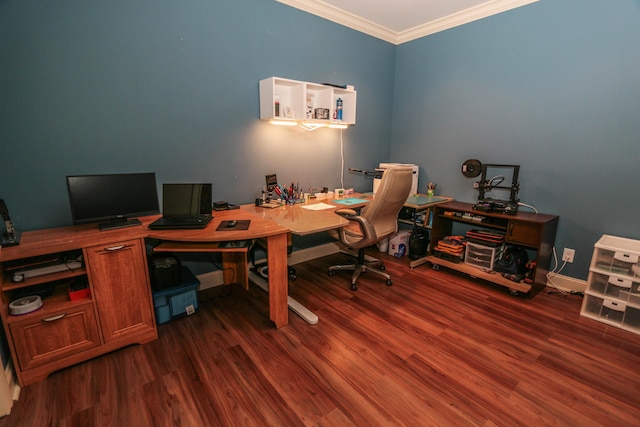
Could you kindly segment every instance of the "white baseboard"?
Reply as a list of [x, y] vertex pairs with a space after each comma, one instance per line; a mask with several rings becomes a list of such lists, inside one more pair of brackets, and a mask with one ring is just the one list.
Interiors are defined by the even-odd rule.
[[557, 288], [564, 291], [575, 292], [579, 292], [584, 293], [586, 289], [587, 282], [583, 280], [577, 279], [567, 276], [550, 274], [547, 278], [547, 287]]
[[198, 289], [200, 291], [224, 284], [223, 275], [222, 270], [218, 270], [209, 272], [198, 275], [197, 278], [200, 282]]
[[[320, 245], [295, 251], [288, 257], [288, 264], [293, 265], [304, 262], [324, 256], [340, 252], [339, 246], [335, 243], [327, 243]], [[197, 277], [200, 282], [198, 289], [200, 291], [224, 284], [223, 274], [222, 270], [217, 270], [197, 275]], [[266, 262], [266, 258], [260, 260], [256, 260], [256, 264]]]
[[[295, 251], [288, 257], [288, 264], [293, 265], [305, 262], [314, 259], [332, 254], [338, 253], [341, 249], [338, 243], [334, 242], [333, 242]], [[558, 274], [556, 275], [552, 274], [548, 276], [547, 287], [557, 288], [565, 291], [582, 292], [586, 291], [586, 281]], [[200, 282], [199, 291], [203, 290], [224, 284], [222, 270], [211, 271], [197, 276]], [[256, 264], [266, 262], [266, 259], [256, 260]]]
[[290, 256], [288, 262], [290, 265], [294, 265], [300, 263], [325, 256], [340, 252], [340, 246], [336, 243], [331, 242], [328, 243], [312, 247], [296, 251], [293, 252]]

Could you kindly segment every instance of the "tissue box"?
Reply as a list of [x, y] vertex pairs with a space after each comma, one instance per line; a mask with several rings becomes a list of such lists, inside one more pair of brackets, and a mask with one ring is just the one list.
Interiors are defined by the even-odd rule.
[[396, 257], [400, 257], [404, 256], [408, 254], [408, 245], [411, 231], [408, 230], [404, 231], [399, 231], [393, 235], [389, 239], [389, 245], [388, 254]]

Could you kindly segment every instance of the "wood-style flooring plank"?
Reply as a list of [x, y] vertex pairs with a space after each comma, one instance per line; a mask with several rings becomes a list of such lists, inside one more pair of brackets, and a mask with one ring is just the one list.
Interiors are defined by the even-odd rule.
[[327, 275], [328, 266], [344, 262], [344, 255], [338, 254], [297, 265], [297, 280], [290, 282], [290, 295], [319, 316], [319, 323], [311, 326], [290, 312], [290, 324], [276, 330], [268, 319], [268, 294], [253, 285], [248, 292], [238, 286], [221, 287], [199, 293], [199, 313], [159, 326], [159, 339], [144, 345], [134, 345], [54, 373], [45, 380], [24, 388], [10, 415], [0, 419], [0, 426], [136, 426], [381, 426], [640, 426], [640, 336], [579, 316], [581, 296], [542, 292], [533, 299], [512, 296], [502, 288], [478, 282], [444, 269], [433, 271], [428, 264], [411, 270], [407, 260], [381, 255], [394, 282], [390, 288], [378, 277], [366, 273], [360, 277], [358, 292], [350, 291], [350, 272]]

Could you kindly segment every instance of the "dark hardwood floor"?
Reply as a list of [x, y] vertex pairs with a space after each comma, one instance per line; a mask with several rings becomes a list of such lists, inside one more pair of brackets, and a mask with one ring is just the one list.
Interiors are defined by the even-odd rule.
[[407, 259], [385, 258], [388, 272], [393, 275], [394, 285], [388, 288], [380, 278], [363, 275], [356, 293], [349, 289], [350, 273], [339, 272], [332, 278], [326, 274], [327, 266], [344, 261], [344, 255], [332, 255], [297, 266], [299, 278], [290, 284], [290, 294], [319, 316], [319, 323], [311, 326], [290, 312], [290, 325], [276, 330], [268, 322], [266, 293], [253, 285], [249, 293], [238, 287], [201, 292], [198, 314], [159, 326], [159, 339], [149, 344], [129, 347], [55, 373], [44, 381], [24, 388], [10, 415], [0, 419], [0, 426], [451, 426], [640, 426], [640, 337], [579, 316], [581, 296], [541, 293], [531, 300], [512, 296], [505, 292], [426, 265], [410, 270]]

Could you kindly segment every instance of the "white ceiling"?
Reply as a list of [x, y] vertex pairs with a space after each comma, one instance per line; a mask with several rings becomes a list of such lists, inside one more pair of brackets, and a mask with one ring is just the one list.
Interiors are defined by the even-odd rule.
[[532, 3], [539, 0], [323, 0], [275, 0], [280, 2], [346, 26], [394, 44], [399, 44], [454, 27]]

